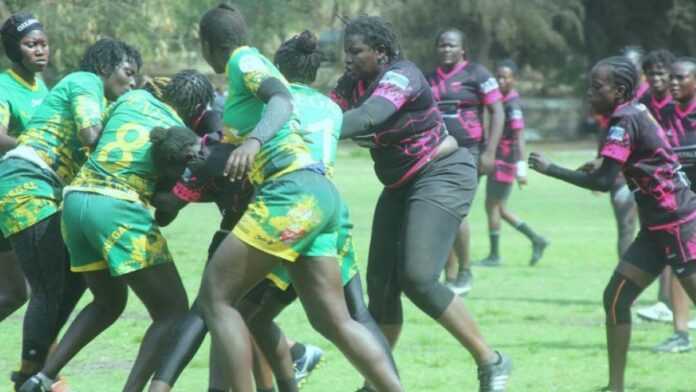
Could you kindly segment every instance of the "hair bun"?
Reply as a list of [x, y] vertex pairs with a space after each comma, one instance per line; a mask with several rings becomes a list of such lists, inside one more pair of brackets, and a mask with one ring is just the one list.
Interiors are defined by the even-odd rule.
[[318, 45], [318, 40], [315, 34], [308, 30], [306, 30], [297, 36], [296, 46], [298, 50], [306, 54], [310, 54], [314, 53], [317, 49]]
[[218, 8], [238, 13], [239, 11], [236, 6], [230, 3], [224, 2], [222, 3], [220, 3], [217, 8]]

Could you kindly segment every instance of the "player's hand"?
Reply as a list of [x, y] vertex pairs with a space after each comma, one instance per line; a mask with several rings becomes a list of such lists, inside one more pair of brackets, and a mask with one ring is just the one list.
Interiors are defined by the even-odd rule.
[[594, 171], [598, 169], [601, 165], [602, 164], [602, 160], [603, 159], [599, 158], [598, 159], [592, 160], [585, 163], [576, 169], [578, 171], [589, 173]]
[[486, 152], [480, 156], [479, 165], [479, 173], [489, 175], [494, 173], [495, 167], [495, 154]]
[[256, 155], [262, 146], [259, 140], [254, 138], [248, 138], [237, 148], [231, 153], [227, 161], [224, 172], [224, 175], [230, 179], [230, 181], [243, 180], [252, 166]]
[[548, 169], [551, 163], [540, 153], [532, 152], [530, 155], [528, 160], [530, 168], [541, 173], [545, 173]]

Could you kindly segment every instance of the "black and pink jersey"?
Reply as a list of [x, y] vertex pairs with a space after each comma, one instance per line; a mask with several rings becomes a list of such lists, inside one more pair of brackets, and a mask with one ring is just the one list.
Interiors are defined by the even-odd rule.
[[649, 90], [650, 86], [648, 82], [643, 80], [636, 89], [634, 95], [634, 99], [639, 100], [646, 94], [650, 91]]
[[370, 151], [375, 164], [376, 175], [385, 186], [393, 188], [401, 186], [414, 176], [436, 153], [437, 147], [447, 134], [427, 81], [415, 64], [406, 60], [401, 60], [387, 66], [369, 87], [361, 81], [351, 81], [346, 75], [339, 82], [339, 86], [331, 93], [331, 97], [345, 111], [359, 106], [370, 97], [381, 97], [392, 103], [398, 109], [387, 121], [376, 126], [371, 137], [374, 144]]
[[505, 127], [496, 151], [495, 170], [495, 180], [499, 182], [508, 183], [514, 182], [517, 174], [517, 168], [516, 164], [521, 158], [521, 153], [519, 149], [519, 138], [524, 136], [522, 134], [524, 127], [524, 119], [521, 107], [520, 97], [517, 91], [513, 90], [503, 97], [503, 101], [505, 116]]
[[253, 188], [248, 181], [239, 181], [231, 182], [223, 174], [228, 157], [237, 146], [232, 144], [221, 143], [221, 135], [218, 131], [203, 136], [201, 149], [199, 153], [199, 158], [194, 164], [187, 167], [179, 180], [172, 189], [172, 193], [179, 199], [188, 203], [215, 202], [221, 210], [237, 211], [244, 210], [253, 192]]
[[654, 95], [648, 91], [639, 98], [638, 102], [646, 106], [650, 113], [658, 122], [658, 123], [664, 127], [661, 112], [664, 108], [672, 102], [672, 97], [668, 93], [664, 98], [660, 100], [654, 97]]
[[663, 129], [649, 113], [644, 105], [631, 102], [618, 107], [609, 119], [607, 135], [600, 152], [601, 156], [614, 160], [622, 164], [622, 171], [629, 187], [634, 193], [642, 224], [653, 230], [669, 229], [676, 225], [693, 220], [696, 216], [696, 195], [689, 190], [689, 183], [669, 142]]
[[466, 147], [484, 143], [483, 118], [484, 107], [501, 100], [502, 96], [497, 81], [485, 67], [477, 63], [463, 61], [448, 72], [439, 67], [428, 78], [435, 99], [442, 114], [448, 130], [457, 140], [459, 146]]
[[672, 147], [677, 147], [691, 145], [696, 145], [696, 100], [694, 100], [683, 110], [678, 103], [672, 102], [663, 107], [660, 113], [660, 122], [664, 129]]

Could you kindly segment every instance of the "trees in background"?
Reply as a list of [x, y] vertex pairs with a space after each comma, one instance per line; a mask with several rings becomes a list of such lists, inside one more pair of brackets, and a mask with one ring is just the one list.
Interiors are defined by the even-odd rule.
[[[679, 54], [696, 54], [696, 9], [696, 0], [433, 0], [427, 2], [420, 0], [236, 0], [250, 26], [250, 40], [270, 55], [283, 39], [306, 28], [316, 31], [338, 31], [342, 26], [342, 19], [363, 13], [380, 14], [390, 20], [400, 35], [404, 53], [427, 70], [434, 66], [434, 40], [437, 31], [446, 26], [455, 26], [466, 32], [469, 51], [472, 58], [489, 65], [495, 59], [510, 57], [526, 69], [536, 82], [540, 93], [562, 93], [582, 82], [578, 75], [582, 75], [590, 63], [598, 58], [614, 53], [627, 44], [639, 44], [648, 49], [666, 46]], [[53, 52], [52, 66], [53, 76], [57, 77], [75, 68], [85, 48], [101, 36], [113, 36], [127, 41], [139, 47], [146, 61], [145, 71], [169, 73], [185, 67], [205, 68], [199, 56], [197, 22], [203, 12], [220, 0], [0, 0], [0, 17], [5, 18], [12, 12], [22, 9], [34, 12], [46, 26], [50, 34]], [[325, 34], [326, 41], [338, 41], [340, 50], [340, 34]]]

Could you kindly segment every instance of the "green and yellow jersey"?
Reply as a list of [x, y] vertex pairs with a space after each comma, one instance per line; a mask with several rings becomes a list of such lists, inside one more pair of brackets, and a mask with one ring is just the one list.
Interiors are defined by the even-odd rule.
[[[266, 105], [256, 96], [262, 83], [269, 78], [275, 78], [286, 84], [289, 84], [275, 66], [256, 49], [246, 46], [235, 49], [231, 55], [227, 65], [226, 72], [228, 80], [228, 97], [225, 103], [223, 117], [225, 128], [225, 142], [240, 143], [248, 136], [262, 117]], [[249, 176], [251, 183], [257, 186], [268, 180], [308, 166], [314, 163], [307, 146], [300, 135], [300, 126], [296, 111], [289, 122], [271, 139], [264, 143], [253, 164]]]
[[305, 85], [292, 83], [290, 89], [294, 99], [294, 104], [300, 120], [302, 134], [308, 146], [311, 155], [314, 160], [323, 163], [328, 178], [333, 178], [335, 169], [337, 145], [340, 137], [343, 115], [341, 108], [329, 98], [318, 91]]
[[4, 72], [0, 73], [0, 126], [6, 128], [8, 135], [16, 138], [26, 129], [30, 119], [49, 91], [42, 79], [36, 78], [34, 84], [30, 84], [23, 79], [12, 70], [9, 69]]
[[152, 94], [144, 90], [135, 90], [123, 95], [107, 109], [104, 127], [98, 143], [68, 189], [101, 194], [125, 200], [138, 201], [148, 204], [156, 186], [157, 177], [151, 153], [150, 131], [156, 127], [168, 128], [176, 126], [181, 127], [185, 125], [173, 108], [155, 98]]
[[102, 115], [106, 104], [103, 83], [100, 77], [93, 73], [78, 71], [70, 74], [63, 78], [49, 93], [30, 119], [26, 129], [18, 138], [18, 144], [28, 146], [35, 150], [41, 159], [54, 171], [64, 184], [70, 183], [86, 159], [86, 154], [78, 138], [78, 131], [85, 128], [101, 125]]

